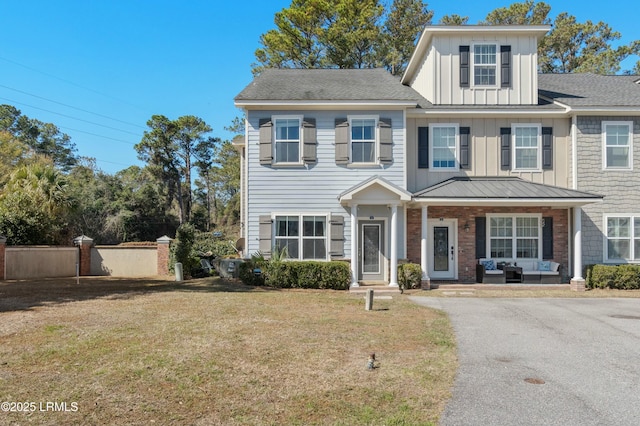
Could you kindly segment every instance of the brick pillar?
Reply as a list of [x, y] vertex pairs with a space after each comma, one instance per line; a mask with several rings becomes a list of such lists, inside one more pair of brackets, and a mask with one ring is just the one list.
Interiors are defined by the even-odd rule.
[[84, 235], [74, 238], [74, 245], [79, 246], [79, 276], [89, 276], [91, 273], [91, 248], [93, 244], [93, 239]]
[[5, 272], [5, 257], [6, 241], [6, 237], [2, 235], [0, 235], [0, 280], [4, 280], [6, 275]]
[[169, 275], [169, 250], [172, 239], [166, 235], [162, 237], [157, 239], [157, 275]]

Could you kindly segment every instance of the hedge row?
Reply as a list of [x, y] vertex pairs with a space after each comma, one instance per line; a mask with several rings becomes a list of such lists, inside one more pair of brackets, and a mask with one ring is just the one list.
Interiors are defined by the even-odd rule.
[[622, 264], [624, 265], [605, 265], [597, 264], [586, 267], [586, 288], [600, 288], [619, 289], [623, 290], [640, 289], [640, 265]]
[[243, 283], [254, 286], [266, 285], [271, 287], [284, 288], [303, 288], [343, 290], [349, 288], [351, 277], [349, 263], [335, 261], [329, 262], [307, 261], [277, 262], [268, 262], [260, 268], [262, 274], [258, 276], [253, 272], [257, 267], [254, 262], [249, 261], [242, 264], [239, 271], [239, 276]]

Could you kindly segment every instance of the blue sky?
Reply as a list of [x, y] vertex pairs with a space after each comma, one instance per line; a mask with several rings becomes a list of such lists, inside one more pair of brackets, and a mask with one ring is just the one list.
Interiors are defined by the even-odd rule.
[[[242, 113], [233, 106], [233, 98], [252, 80], [251, 68], [260, 35], [273, 28], [273, 14], [290, 5], [290, 0], [248, 0], [235, 2], [195, 0], [184, 1], [118, 0], [40, 0], [2, 1], [0, 19], [0, 102], [16, 106], [27, 116], [55, 124], [72, 137], [80, 155], [94, 157], [102, 170], [111, 173], [139, 163], [133, 145], [140, 141], [148, 119], [154, 114], [161, 114], [173, 119], [183, 115], [198, 115], [212, 126], [214, 135], [226, 140], [232, 136], [222, 128]], [[564, 11], [576, 16], [580, 22], [603, 20], [622, 33], [624, 44], [640, 37], [636, 16], [637, 4], [635, 0], [617, 0], [614, 7], [603, 8], [600, 1], [549, 0], [552, 17]], [[489, 11], [513, 2], [494, 2], [435, 0], [426, 2], [435, 13], [434, 24], [442, 15], [455, 13], [470, 16], [470, 24], [483, 19]]]

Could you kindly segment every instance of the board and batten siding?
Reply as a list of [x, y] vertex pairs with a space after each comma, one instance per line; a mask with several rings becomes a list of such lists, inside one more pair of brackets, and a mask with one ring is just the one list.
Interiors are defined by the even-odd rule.
[[[410, 86], [434, 104], [445, 105], [534, 105], [538, 103], [537, 62], [537, 40], [535, 36], [511, 35], [494, 35], [480, 34], [474, 37], [466, 36], [434, 36], [430, 47], [423, 64], [416, 73]], [[460, 87], [460, 46], [470, 46], [470, 56], [473, 56], [473, 44], [489, 43], [498, 45], [498, 62], [497, 87], [473, 87], [473, 67], [470, 61], [470, 87]], [[500, 88], [500, 45], [511, 46], [511, 84], [509, 88]]]
[[[571, 146], [570, 130], [571, 126], [571, 120], [567, 118], [547, 118], [543, 119], [527, 118], [459, 118], [448, 117], [444, 118], [419, 119], [413, 118], [407, 118], [407, 167], [408, 171], [407, 184], [409, 192], [416, 192], [455, 176], [514, 176], [537, 183], [570, 188], [570, 181], [569, 166]], [[553, 168], [549, 170], [529, 171], [502, 170], [500, 162], [500, 128], [509, 128], [516, 123], [526, 123], [539, 124], [543, 127], [553, 127]], [[448, 172], [437, 172], [430, 168], [418, 168], [418, 127], [426, 127], [436, 123], [457, 123], [461, 127], [470, 127], [470, 155], [469, 168]]]
[[[351, 226], [349, 216], [351, 210], [340, 205], [338, 195], [374, 175], [382, 177], [400, 187], [404, 188], [404, 168], [405, 158], [403, 144], [404, 134], [403, 121], [403, 111], [249, 111], [247, 122], [247, 195], [247, 255], [249, 256], [259, 250], [259, 216], [277, 213], [335, 214], [344, 216], [345, 258], [351, 258], [350, 247]], [[356, 115], [374, 115], [392, 120], [393, 160], [392, 164], [376, 167], [358, 168], [335, 165], [335, 119]], [[317, 162], [306, 166], [286, 167], [276, 167], [259, 165], [259, 119], [273, 117], [273, 115], [299, 115], [316, 120], [317, 149]], [[398, 256], [404, 258], [404, 243], [405, 215], [403, 209], [398, 209]], [[382, 212], [379, 207], [366, 208], [364, 205], [359, 211], [359, 216], [377, 216]]]

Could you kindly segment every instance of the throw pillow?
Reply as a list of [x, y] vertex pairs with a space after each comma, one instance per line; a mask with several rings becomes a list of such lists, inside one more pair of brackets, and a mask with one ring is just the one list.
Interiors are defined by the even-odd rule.
[[549, 261], [539, 261], [538, 264], [538, 270], [541, 271], [550, 271], [551, 269], [551, 262]]
[[491, 270], [496, 270], [496, 268], [495, 261], [492, 259], [486, 259], [488, 260], [483, 260], [479, 262], [484, 266], [484, 267], [486, 271]]
[[558, 272], [560, 264], [556, 262], [550, 262], [550, 271], [557, 272]]

